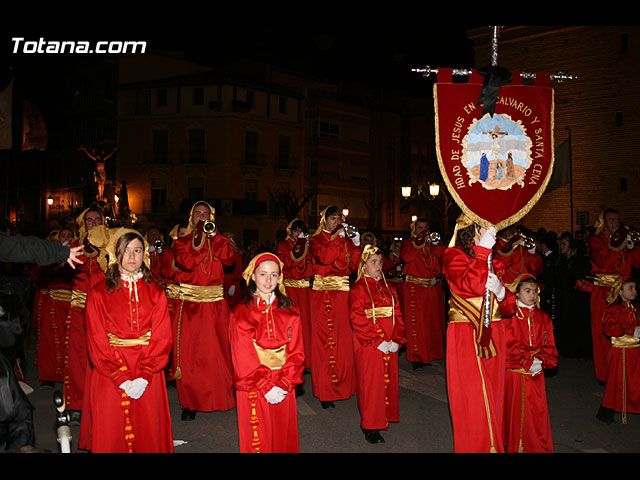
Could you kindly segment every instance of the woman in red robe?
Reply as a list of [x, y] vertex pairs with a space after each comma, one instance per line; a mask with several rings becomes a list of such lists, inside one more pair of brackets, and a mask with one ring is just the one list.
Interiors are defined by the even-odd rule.
[[[500, 317], [498, 302], [506, 297], [505, 289], [498, 277], [503, 273], [500, 262], [493, 261], [494, 274], [490, 274], [488, 267], [488, 257], [495, 243], [495, 227], [487, 230], [476, 225], [463, 214], [458, 219], [452, 241], [444, 256], [443, 271], [451, 290], [446, 356], [447, 384], [449, 403], [453, 426], [455, 452], [476, 453], [504, 452], [503, 435], [505, 359], [504, 329]], [[492, 291], [491, 324], [488, 329], [484, 324], [484, 297], [486, 290]]]
[[637, 296], [637, 281], [626, 276], [615, 289], [619, 291], [616, 300], [606, 308], [604, 317], [603, 330], [604, 334], [610, 337], [611, 347], [608, 354], [606, 384], [601, 407], [598, 413], [598, 418], [608, 423], [614, 423], [614, 412], [620, 412], [623, 424], [627, 423], [627, 412], [640, 413], [640, 313], [634, 302]]
[[148, 266], [144, 262], [146, 249], [144, 240], [136, 231], [123, 228], [113, 233], [108, 246], [110, 265], [104, 280], [94, 286], [88, 294], [86, 307], [87, 341], [90, 362], [79, 446], [92, 452], [119, 453], [173, 453], [172, 428], [163, 368], [168, 364], [172, 343], [171, 326], [164, 289], [152, 279]]
[[505, 431], [506, 452], [511, 453], [553, 453], [553, 446], [544, 375], [543, 370], [558, 366], [558, 355], [555, 344], [552, 322], [549, 316], [537, 306], [538, 300], [538, 283], [533, 275], [524, 274], [518, 280], [514, 296], [510, 296], [501, 306], [501, 313], [504, 319], [507, 357], [505, 408]]
[[384, 261], [382, 252], [376, 246], [366, 245], [359, 260], [358, 277], [350, 293], [350, 318], [354, 334], [354, 350], [358, 387], [357, 394], [358, 406], [361, 417], [361, 427], [368, 443], [385, 443], [379, 431], [388, 429], [390, 422], [399, 422], [398, 348], [405, 342], [402, 318], [399, 301], [394, 286], [387, 283], [382, 271]]
[[247, 283], [247, 295], [245, 301], [235, 306], [231, 313], [230, 326], [230, 341], [233, 363], [234, 385], [236, 389], [238, 425], [240, 448], [241, 453], [298, 453], [299, 447], [295, 387], [302, 382], [304, 354], [299, 310], [284, 293], [282, 270], [282, 264], [275, 254], [263, 253], [255, 257], [246, 268], [243, 275]]

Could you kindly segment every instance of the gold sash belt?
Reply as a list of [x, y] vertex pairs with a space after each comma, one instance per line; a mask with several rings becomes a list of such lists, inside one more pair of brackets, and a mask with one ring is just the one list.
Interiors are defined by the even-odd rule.
[[86, 302], [87, 292], [82, 291], [78, 290], [72, 290], [71, 295], [71, 306], [79, 307], [81, 308], [85, 308]]
[[285, 278], [284, 281], [284, 286], [286, 287], [299, 288], [309, 288], [310, 286], [310, 279], [306, 278], [307, 279], [297, 279]]
[[259, 358], [261, 364], [266, 366], [272, 369], [279, 369], [285, 364], [286, 360], [286, 344], [278, 348], [274, 349], [267, 349], [260, 347], [257, 343], [255, 339], [253, 339], [253, 343]]
[[599, 286], [603, 286], [612, 287], [622, 278], [621, 275], [611, 274], [596, 274], [595, 277], [594, 285]]
[[612, 346], [618, 348], [635, 348], [640, 347], [640, 339], [637, 338], [631, 335], [625, 335], [618, 337], [612, 337], [611, 342]]
[[312, 289], [315, 290], [330, 290], [349, 291], [349, 276], [333, 276], [323, 277], [315, 274]]
[[167, 298], [174, 299], [179, 299], [180, 297], [180, 285], [174, 284], [170, 284], [166, 286], [165, 290]]
[[425, 287], [429, 287], [435, 285], [436, 282], [434, 282], [435, 278], [425, 278], [417, 277], [410, 275], [406, 275], [405, 280], [408, 282], [416, 284]]
[[65, 289], [60, 288], [56, 289], [52, 289], [48, 291], [52, 299], [56, 301], [71, 302], [72, 298], [72, 291], [69, 289]]
[[181, 284], [179, 287], [179, 298], [187, 301], [204, 303], [205, 302], [216, 302], [222, 300], [224, 297], [224, 288], [222, 285], [206, 286], [199, 286], [195, 285]]
[[151, 330], [141, 336], [136, 338], [120, 338], [113, 334], [107, 331], [107, 335], [109, 339], [109, 344], [112, 346], [122, 347], [126, 347], [142, 345], [148, 345], [150, 340], [151, 334]]
[[393, 307], [389, 306], [385, 307], [377, 307], [373, 308], [365, 309], [365, 313], [367, 318], [376, 318], [389, 317], [393, 316]]

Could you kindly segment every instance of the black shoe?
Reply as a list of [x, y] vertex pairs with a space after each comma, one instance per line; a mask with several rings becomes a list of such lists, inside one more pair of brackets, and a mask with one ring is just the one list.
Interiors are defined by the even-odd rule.
[[375, 444], [381, 444], [385, 443], [384, 439], [381, 435], [379, 431], [380, 430], [367, 430], [363, 429], [363, 432], [365, 436], [365, 438], [368, 443]]
[[335, 408], [335, 405], [333, 401], [321, 401], [321, 405], [323, 409], [334, 408]]
[[197, 411], [193, 411], [188, 408], [183, 408], [181, 416], [181, 420], [186, 421], [191, 421], [195, 420], [196, 412]]
[[596, 416], [597, 419], [607, 424], [612, 424], [616, 423], [615, 419], [614, 418], [614, 410], [609, 408], [606, 408], [602, 406], [600, 406]]

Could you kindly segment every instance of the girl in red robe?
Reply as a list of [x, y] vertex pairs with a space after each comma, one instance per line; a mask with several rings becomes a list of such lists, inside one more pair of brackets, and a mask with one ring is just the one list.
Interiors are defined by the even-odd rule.
[[604, 396], [597, 417], [607, 423], [614, 423], [614, 412], [620, 412], [623, 424], [627, 424], [627, 412], [640, 413], [640, 313], [637, 306], [634, 302], [637, 296], [637, 281], [626, 277], [617, 288], [619, 288], [618, 299], [606, 308], [603, 325], [603, 331], [611, 340], [611, 347], [608, 353], [607, 372]]
[[168, 363], [172, 344], [171, 326], [164, 289], [152, 279], [148, 266], [144, 262], [146, 249], [144, 240], [136, 231], [123, 228], [113, 233], [108, 247], [110, 263], [105, 279], [89, 290], [86, 307], [87, 341], [90, 362], [79, 443], [80, 448], [103, 453], [173, 453], [172, 429], [164, 373], [164, 369]]
[[[489, 272], [487, 259], [495, 242], [495, 227], [487, 230], [476, 225], [463, 214], [458, 220], [450, 248], [446, 250], [443, 261], [443, 271], [451, 290], [446, 357], [447, 385], [453, 428], [455, 452], [477, 453], [504, 452], [503, 437], [505, 358], [504, 327], [501, 321], [498, 303], [506, 297], [505, 289], [498, 277], [504, 271], [499, 261], [493, 261], [494, 273]], [[491, 311], [491, 324], [488, 329], [484, 324], [484, 308], [483, 297], [488, 289], [492, 294]]]
[[525, 274], [518, 280], [515, 297], [511, 296], [501, 306], [501, 312], [504, 318], [507, 355], [507, 361], [505, 396], [505, 432], [506, 451], [510, 453], [553, 453], [553, 448], [544, 374], [543, 369], [555, 368], [558, 364], [558, 355], [555, 345], [552, 322], [549, 316], [537, 307], [538, 297], [538, 283], [533, 275]]
[[368, 443], [385, 443], [379, 430], [387, 430], [390, 422], [399, 422], [398, 348], [405, 342], [401, 310], [394, 286], [387, 283], [382, 271], [383, 265], [383, 254], [376, 246], [366, 245], [359, 260], [358, 277], [350, 293], [350, 319], [354, 334], [354, 349], [358, 386], [357, 397], [361, 420], [361, 427]]
[[295, 387], [303, 381], [304, 350], [299, 310], [284, 293], [282, 270], [282, 263], [275, 254], [263, 253], [253, 258], [242, 275], [247, 283], [247, 295], [245, 301], [235, 306], [231, 313], [230, 326], [230, 343], [232, 352], [234, 385], [236, 390], [236, 399], [240, 449], [241, 453], [298, 453], [299, 447]]

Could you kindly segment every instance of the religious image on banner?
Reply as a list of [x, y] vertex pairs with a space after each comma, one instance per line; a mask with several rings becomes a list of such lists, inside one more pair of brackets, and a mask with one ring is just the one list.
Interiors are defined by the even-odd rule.
[[527, 134], [526, 127], [519, 121], [515, 121], [508, 115], [495, 114], [492, 118], [488, 113], [480, 119], [471, 121], [467, 135], [463, 138], [463, 162], [469, 177], [469, 184], [479, 181], [484, 188], [506, 190], [516, 185], [524, 188], [524, 179], [528, 170], [532, 164], [532, 140]]
[[493, 225], [499, 230], [515, 223], [528, 213], [545, 191], [553, 170], [554, 157], [553, 140], [553, 91], [548, 84], [548, 76], [540, 75], [535, 85], [522, 85], [518, 71], [513, 73], [513, 81], [500, 86], [494, 111], [487, 113], [478, 103], [483, 86], [482, 77], [474, 72], [467, 83], [454, 83], [446, 74], [446, 69], [440, 69], [434, 91], [437, 154], [440, 170], [448, 190], [462, 211], [476, 223], [486, 226]]

